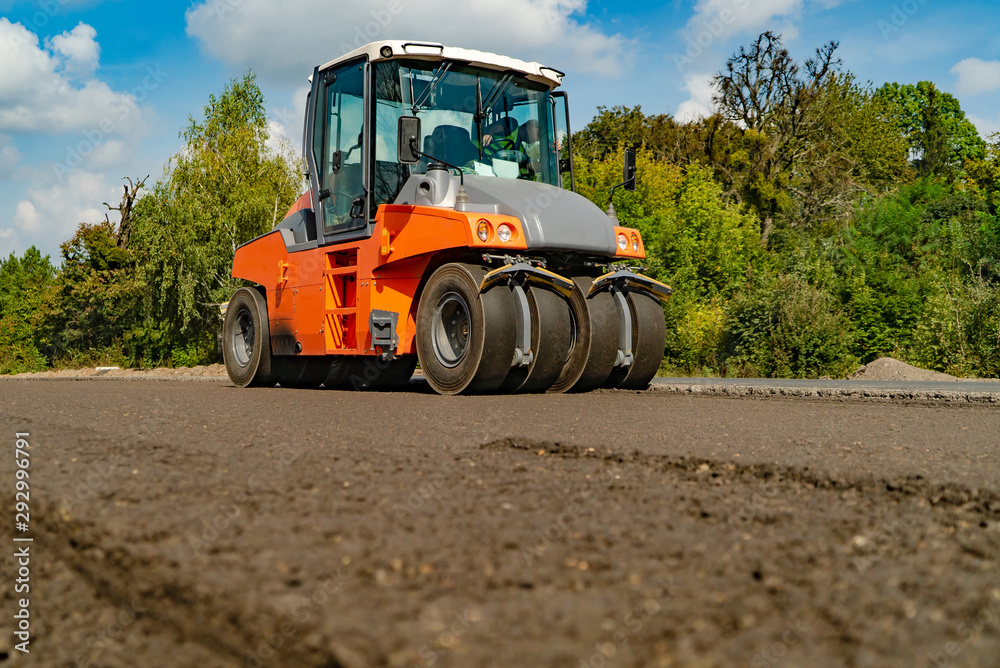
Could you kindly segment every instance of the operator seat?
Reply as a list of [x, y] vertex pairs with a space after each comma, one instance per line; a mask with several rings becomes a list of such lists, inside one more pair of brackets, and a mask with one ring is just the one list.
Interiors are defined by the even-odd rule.
[[453, 165], [460, 167], [472, 160], [478, 159], [478, 150], [472, 142], [468, 131], [460, 127], [452, 125], [439, 125], [425, 138], [423, 152]]
[[495, 137], [499, 136], [508, 137], [514, 134], [515, 130], [518, 130], [518, 123], [514, 118], [508, 117], [502, 117], [492, 122], [485, 129], [484, 134], [490, 134]]

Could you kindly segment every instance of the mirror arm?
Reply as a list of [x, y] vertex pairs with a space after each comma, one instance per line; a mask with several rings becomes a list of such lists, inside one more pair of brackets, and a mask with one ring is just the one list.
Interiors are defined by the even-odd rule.
[[410, 147], [414, 154], [423, 157], [425, 157], [432, 161], [440, 163], [459, 172], [460, 180], [460, 186], [464, 189], [464, 176], [461, 168], [446, 162], [436, 157], [420, 151], [416, 149], [417, 137], [411, 137], [410, 142]]

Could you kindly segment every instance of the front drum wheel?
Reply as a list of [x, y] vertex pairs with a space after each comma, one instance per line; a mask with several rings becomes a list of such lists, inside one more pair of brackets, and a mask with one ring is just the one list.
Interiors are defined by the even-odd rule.
[[223, 355], [227, 372], [233, 383], [240, 387], [273, 387], [278, 380], [272, 362], [266, 301], [258, 291], [252, 288], [245, 287], [239, 289], [233, 296], [227, 307], [223, 330]]
[[513, 302], [509, 291], [498, 286], [481, 294], [478, 288], [487, 271], [478, 265], [451, 263], [440, 267], [431, 276], [421, 295], [417, 310], [416, 323], [417, 350], [421, 368], [430, 386], [440, 394], [451, 395], [463, 392], [483, 393], [497, 390], [506, 378], [512, 362], [516, 337]]
[[555, 383], [550, 387], [549, 392], [584, 392], [601, 387], [612, 372], [617, 351], [618, 331], [617, 311], [612, 297], [606, 290], [588, 296], [593, 281], [592, 277], [574, 277], [575, 287], [568, 301], [571, 315], [571, 344], [567, 361]]
[[643, 292], [630, 291], [627, 296], [628, 303], [633, 319], [633, 345], [634, 362], [628, 369], [627, 376], [617, 384], [618, 389], [645, 390], [658, 371], [664, 357], [666, 332], [664, 312], [660, 300]]

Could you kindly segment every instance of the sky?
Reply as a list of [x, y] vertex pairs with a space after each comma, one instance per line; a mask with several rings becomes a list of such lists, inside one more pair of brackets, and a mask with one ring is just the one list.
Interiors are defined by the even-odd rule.
[[312, 68], [372, 40], [397, 39], [439, 42], [537, 61], [565, 72], [564, 87], [570, 94], [573, 128], [580, 129], [594, 117], [598, 106], [640, 106], [648, 114], [667, 113], [684, 120], [711, 113], [712, 79], [730, 55], [766, 29], [780, 33], [792, 56], [801, 61], [827, 42], [838, 41], [842, 68], [871, 84], [932, 82], [957, 98], [984, 138], [1000, 129], [1000, 3], [933, 0], [631, 0], [284, 0], [210, 0], [143, 2], [124, 0], [0, 0], [0, 258], [34, 245], [58, 263], [60, 243], [70, 238], [80, 222], [97, 223], [121, 198], [123, 177], [161, 179], [171, 157], [183, 147], [179, 135], [192, 115], [199, 119], [210, 94], [221, 92], [228, 81], [252, 69], [265, 95], [273, 140], [287, 139], [299, 148], [307, 80]]

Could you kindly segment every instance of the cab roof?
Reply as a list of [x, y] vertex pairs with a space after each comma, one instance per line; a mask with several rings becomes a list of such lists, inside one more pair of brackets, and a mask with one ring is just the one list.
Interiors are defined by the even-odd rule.
[[[524, 75], [530, 80], [546, 85], [551, 89], [561, 85], [564, 73], [536, 62], [530, 62], [482, 51], [447, 46], [433, 42], [419, 42], [399, 40], [380, 40], [363, 46], [341, 56], [321, 66], [318, 70], [322, 71], [361, 56], [367, 56], [370, 62], [375, 62], [401, 58], [427, 60], [431, 61], [454, 60], [489, 69], [500, 71], [514, 71]], [[387, 48], [392, 55], [382, 55]]]

